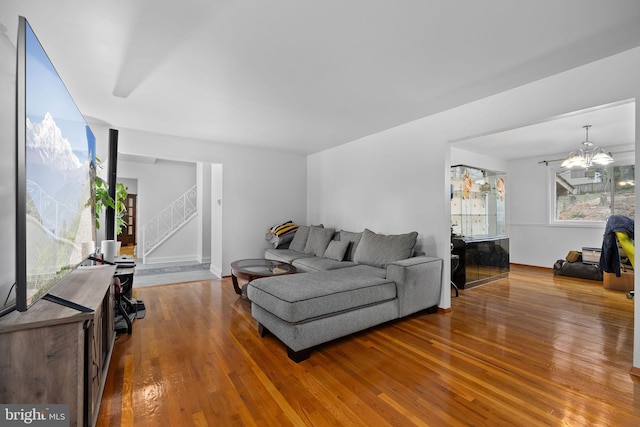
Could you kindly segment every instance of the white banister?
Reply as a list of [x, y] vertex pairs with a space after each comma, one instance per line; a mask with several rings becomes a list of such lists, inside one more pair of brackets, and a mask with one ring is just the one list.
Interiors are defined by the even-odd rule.
[[194, 216], [197, 214], [197, 186], [193, 186], [155, 216], [148, 222], [142, 226], [142, 239], [143, 243], [142, 252], [144, 258], [159, 246]]

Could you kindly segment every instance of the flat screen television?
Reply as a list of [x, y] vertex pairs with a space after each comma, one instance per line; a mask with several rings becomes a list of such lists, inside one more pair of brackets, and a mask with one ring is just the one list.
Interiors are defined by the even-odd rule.
[[49, 291], [88, 257], [87, 249], [95, 242], [95, 218], [93, 185], [96, 164], [94, 136], [27, 20], [20, 16], [17, 41], [16, 108], [16, 296], [15, 304], [18, 311], [25, 311], [39, 299], [48, 295]]

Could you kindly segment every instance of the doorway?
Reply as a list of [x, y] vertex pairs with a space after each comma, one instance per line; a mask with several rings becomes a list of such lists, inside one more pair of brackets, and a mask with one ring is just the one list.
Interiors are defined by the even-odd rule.
[[136, 206], [137, 194], [128, 194], [125, 203], [126, 208], [125, 219], [127, 226], [123, 233], [119, 234], [117, 239], [120, 241], [122, 246], [136, 246], [136, 222], [137, 210]]

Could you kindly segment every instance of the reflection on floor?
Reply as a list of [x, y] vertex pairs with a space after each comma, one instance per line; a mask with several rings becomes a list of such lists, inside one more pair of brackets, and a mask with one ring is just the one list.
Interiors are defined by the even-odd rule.
[[195, 261], [155, 264], [142, 264], [142, 260], [136, 259], [136, 271], [133, 284], [134, 288], [139, 287], [159, 285], [175, 283], [216, 279], [217, 277], [210, 270], [210, 264], [206, 263], [199, 263]]
[[126, 246], [121, 246], [119, 253], [120, 256], [130, 256], [135, 257], [136, 255], [136, 246], [134, 245], [128, 245]]
[[134, 278], [134, 287], [140, 287], [160, 285], [185, 282], [216, 279], [219, 278], [210, 272], [210, 263], [200, 263], [193, 261], [152, 264], [143, 264], [141, 259], [136, 257], [135, 246], [122, 246], [119, 255], [133, 257], [136, 261], [136, 270]]

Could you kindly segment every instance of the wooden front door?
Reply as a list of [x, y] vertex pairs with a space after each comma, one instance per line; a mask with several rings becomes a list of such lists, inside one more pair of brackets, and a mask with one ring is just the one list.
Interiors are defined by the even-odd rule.
[[136, 200], [137, 194], [128, 194], [125, 202], [126, 210], [125, 219], [128, 225], [123, 231], [122, 233], [118, 235], [117, 239], [121, 242], [122, 246], [132, 245], [136, 246]]

